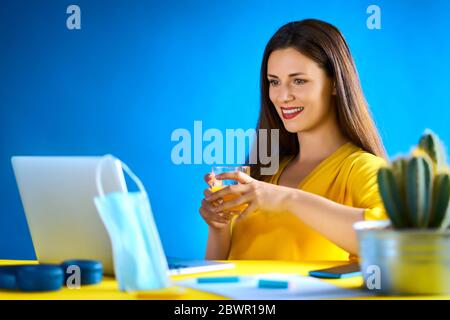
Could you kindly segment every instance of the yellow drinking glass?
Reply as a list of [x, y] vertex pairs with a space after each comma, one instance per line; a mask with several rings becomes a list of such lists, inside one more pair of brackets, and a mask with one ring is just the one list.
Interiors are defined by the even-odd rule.
[[[212, 171], [213, 175], [216, 176], [223, 173], [228, 172], [232, 172], [239, 171], [250, 175], [250, 166], [213, 166]], [[237, 181], [228, 179], [224, 180], [220, 180], [214, 179], [211, 187], [211, 191], [214, 192], [218, 191], [230, 185], [234, 185], [239, 183]], [[246, 209], [248, 205], [246, 203], [241, 205], [233, 208], [227, 211], [233, 214], [239, 213]], [[222, 198], [224, 202], [232, 200], [237, 198], [237, 195], [227, 195]]]

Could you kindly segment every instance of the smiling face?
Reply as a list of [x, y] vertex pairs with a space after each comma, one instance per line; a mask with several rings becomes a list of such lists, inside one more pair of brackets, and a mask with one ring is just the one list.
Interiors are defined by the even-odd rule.
[[335, 121], [334, 109], [332, 107], [333, 83], [324, 70], [314, 61], [293, 48], [274, 50], [269, 57], [267, 65], [267, 75], [269, 82], [269, 97], [276, 109], [285, 126], [286, 130], [292, 133], [311, 131], [321, 126], [325, 126], [331, 122]]

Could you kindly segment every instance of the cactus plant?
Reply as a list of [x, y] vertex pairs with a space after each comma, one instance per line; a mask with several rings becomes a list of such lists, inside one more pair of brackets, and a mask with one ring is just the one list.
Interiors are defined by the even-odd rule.
[[415, 151], [419, 155], [424, 152], [431, 158], [433, 166], [433, 170], [435, 174], [439, 172], [445, 172], [449, 170], [446, 164], [446, 153], [444, 145], [437, 135], [428, 128], [422, 136], [419, 142]]
[[385, 167], [387, 168], [380, 168], [378, 174], [378, 178], [379, 190], [385, 204], [386, 210], [391, 220], [393, 225], [399, 228], [405, 228], [408, 224], [403, 217], [405, 210], [404, 204], [403, 202], [403, 198], [401, 194], [400, 185], [393, 172], [392, 168]]
[[429, 209], [432, 181], [432, 169], [425, 157], [412, 157], [408, 162], [405, 182], [406, 186], [406, 199], [407, 209], [413, 226], [426, 227], [428, 222], [430, 207]]
[[378, 171], [378, 180], [379, 190], [388, 215], [394, 228], [400, 229], [407, 228], [437, 228], [444, 229], [448, 227], [450, 220], [450, 174], [445, 160], [444, 147], [437, 135], [430, 131], [425, 131], [419, 142], [418, 147], [414, 149], [411, 157], [397, 159], [389, 166], [382, 168]]
[[430, 218], [428, 226], [432, 228], [440, 227], [440, 225], [448, 224], [448, 220], [450, 217], [450, 207], [449, 203], [450, 185], [450, 178], [449, 174], [445, 173], [441, 173], [436, 176], [433, 183], [433, 206], [431, 211]]

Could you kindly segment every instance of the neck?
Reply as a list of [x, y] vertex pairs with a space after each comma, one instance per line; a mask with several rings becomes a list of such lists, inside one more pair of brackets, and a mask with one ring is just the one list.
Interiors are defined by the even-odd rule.
[[303, 163], [313, 163], [320, 162], [325, 159], [333, 153], [340, 147], [350, 140], [344, 136], [338, 126], [337, 122], [333, 119], [329, 119], [328, 123], [325, 123], [318, 127], [311, 130], [297, 133], [297, 135], [300, 147], [300, 152], [297, 157], [297, 161]]

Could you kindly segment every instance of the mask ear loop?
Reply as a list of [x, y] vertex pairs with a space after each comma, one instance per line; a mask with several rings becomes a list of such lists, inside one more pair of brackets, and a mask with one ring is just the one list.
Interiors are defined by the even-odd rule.
[[148, 197], [143, 184], [139, 178], [137, 177], [127, 165], [121, 161], [121, 165], [124, 172], [126, 172], [129, 176], [134, 182], [137, 186], [139, 190], [145, 198], [149, 198]]
[[[155, 226], [154, 216], [153, 218], [150, 202], [142, 182], [132, 171], [125, 163], [121, 162], [122, 168], [130, 177], [134, 181], [138, 187], [142, 197], [145, 199], [144, 203], [146, 210], [150, 215], [146, 218], [147, 222], [154, 226]], [[156, 269], [164, 271], [164, 276], [166, 280], [160, 280], [163, 285], [168, 280], [168, 266], [165, 253], [161, 243], [158, 240], [158, 243], [153, 243], [152, 249], [150, 247], [149, 250], [155, 250], [159, 259], [155, 262], [152, 258], [152, 263]], [[156, 227], [152, 227], [147, 230], [151, 233], [151, 238], [156, 239], [160, 239], [159, 233]]]
[[[103, 186], [102, 188], [101, 179], [102, 172], [104, 165], [104, 164], [107, 160], [111, 160], [113, 161], [118, 160], [118, 159], [111, 155], [105, 155], [100, 161], [96, 169], [96, 184], [98, 192], [100, 197], [104, 197], [105, 196]], [[142, 195], [146, 198], [148, 198], [148, 197], [142, 182], [125, 163], [119, 160], [121, 164], [121, 166], [123, 170], [133, 181], [137, 186]]]
[[104, 155], [99, 162], [96, 168], [96, 185], [99, 196], [99, 197], [103, 198], [105, 196], [103, 187], [102, 186], [101, 181], [102, 171], [104, 164], [107, 160], [111, 160], [113, 161], [117, 159], [113, 156], [109, 154], [106, 155]]
[[[148, 200], [148, 196], [143, 185], [141, 181], [132, 171], [127, 165], [118, 159], [111, 155], [105, 155], [100, 161], [97, 167], [96, 172], [96, 183], [98, 192], [100, 197], [105, 197], [103, 188], [101, 184], [101, 175], [103, 167], [105, 161], [110, 160], [116, 160], [120, 161], [123, 171], [129, 175], [131, 179], [135, 182], [139, 190], [146, 201], [144, 201], [147, 211], [151, 212], [150, 204]], [[166, 270], [166, 277], [168, 277], [168, 267], [166, 257], [163, 249], [161, 244], [157, 244], [156, 249], [159, 257], [163, 257], [162, 260], [158, 261], [159, 269]], [[153, 233], [153, 238], [160, 239], [159, 234], [157, 230], [150, 229]], [[155, 224], [154, 219], [151, 215], [150, 218], [152, 224]]]

